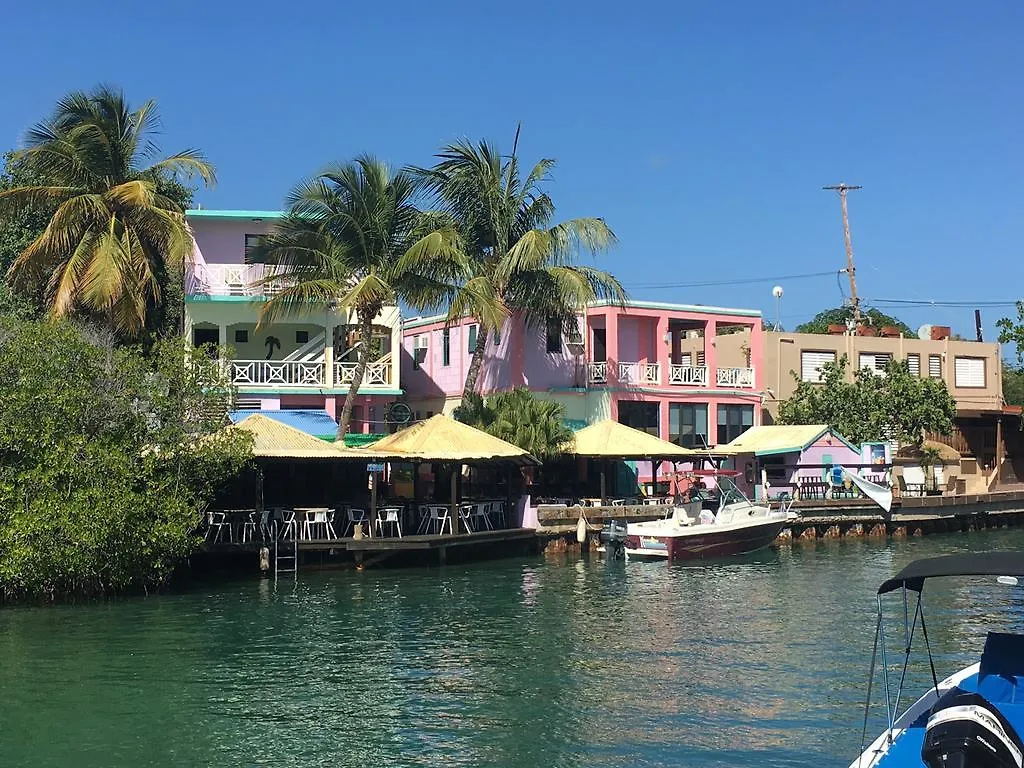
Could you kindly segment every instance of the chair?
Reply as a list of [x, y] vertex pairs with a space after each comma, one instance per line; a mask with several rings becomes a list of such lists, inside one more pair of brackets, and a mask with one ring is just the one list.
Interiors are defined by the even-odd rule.
[[434, 533], [442, 534], [446, 523], [449, 528], [449, 532], [453, 534], [453, 528], [452, 521], [448, 507], [437, 505], [427, 507], [427, 515], [424, 519], [425, 524], [424, 529], [428, 528], [432, 529]]
[[207, 525], [206, 538], [209, 542], [211, 532], [216, 531], [213, 537], [213, 543], [217, 543], [220, 539], [225, 529], [227, 529], [229, 542], [233, 542], [233, 535], [225, 512], [207, 512]]
[[505, 501], [494, 501], [490, 503], [490, 518], [493, 527], [507, 528], [507, 522], [506, 505]]
[[899, 475], [897, 478], [900, 495], [905, 497], [912, 496], [920, 496], [924, 495], [924, 485], [915, 483], [911, 484], [907, 484], [903, 475]]
[[957, 476], [950, 474], [947, 477], [945, 486], [943, 490], [943, 495], [956, 495], [957, 489]]
[[343, 534], [343, 538], [348, 536], [350, 532], [354, 531], [355, 525], [368, 522], [366, 510], [362, 508], [347, 507], [347, 521], [345, 530]]
[[469, 519], [474, 521], [475, 530], [482, 530], [485, 528], [489, 530], [493, 530], [493, 526], [490, 519], [490, 505], [487, 503], [472, 503], [474, 504], [464, 505], [470, 508], [468, 513]]
[[385, 524], [390, 525], [397, 531], [398, 537], [402, 537], [401, 523], [400, 520], [402, 509], [401, 507], [385, 507], [380, 509], [376, 523], [378, 532], [381, 537], [384, 537], [383, 528]]
[[324, 508], [318, 509], [306, 510], [303, 525], [303, 537], [310, 540], [318, 537], [314, 535], [322, 531], [323, 536], [318, 538], [329, 539], [333, 539], [337, 538], [331, 520], [333, 510]]
[[257, 525], [256, 519], [257, 515], [256, 511], [252, 511], [247, 513], [242, 523], [241, 538], [242, 542], [250, 541], [254, 539], [256, 535]]

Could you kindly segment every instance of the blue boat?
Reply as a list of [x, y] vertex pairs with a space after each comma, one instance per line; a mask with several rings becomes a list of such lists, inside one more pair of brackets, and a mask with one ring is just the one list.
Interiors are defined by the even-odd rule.
[[[922, 595], [925, 582], [931, 578], [958, 576], [993, 576], [999, 583], [1014, 586], [1024, 574], [1024, 552], [986, 552], [951, 555], [915, 561], [878, 587], [878, 617], [865, 717], [865, 733], [876, 663], [880, 659], [886, 697], [887, 729], [851, 764], [852, 768], [1022, 768], [1024, 761], [1024, 635], [988, 632], [980, 660], [940, 681], [936, 675], [923, 612]], [[882, 596], [897, 591], [903, 594], [905, 610], [906, 655], [902, 667], [904, 677], [918, 626], [927, 650], [933, 686], [901, 715], [897, 710], [904, 679], [899, 680], [894, 704], [890, 699], [888, 664], [885, 655], [885, 630], [882, 612]], [[917, 593], [914, 620], [910, 622], [908, 593]]]

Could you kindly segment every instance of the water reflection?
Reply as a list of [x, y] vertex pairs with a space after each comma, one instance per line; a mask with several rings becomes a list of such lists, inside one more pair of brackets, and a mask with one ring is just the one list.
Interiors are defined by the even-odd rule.
[[[874, 622], [874, 589], [907, 561], [953, 549], [1021, 546], [1024, 534], [1006, 531], [906, 541], [889, 546], [853, 541], [785, 549], [723, 563], [680, 566], [581, 560], [562, 563], [527, 560], [435, 570], [304, 574], [294, 581], [240, 583], [190, 594], [93, 606], [0, 611], [0, 740], [6, 765], [157, 766], [186, 765], [335, 766], [404, 765], [589, 766], [594, 765], [785, 766], [846, 765], [856, 752]], [[927, 618], [940, 675], [958, 667], [979, 651], [984, 629], [1004, 619], [999, 606], [1012, 606], [1017, 627], [1024, 625], [1023, 592], [983, 582], [929, 585]], [[888, 602], [890, 670], [895, 681], [902, 631], [902, 603]], [[909, 668], [905, 699], [922, 691], [931, 677], [923, 654]], [[884, 705], [874, 707], [872, 729], [882, 728]]]

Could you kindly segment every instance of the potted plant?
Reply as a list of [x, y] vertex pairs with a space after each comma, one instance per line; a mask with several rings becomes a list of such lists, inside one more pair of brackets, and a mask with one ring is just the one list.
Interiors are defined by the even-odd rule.
[[937, 491], [937, 483], [934, 470], [935, 466], [941, 463], [941, 453], [938, 448], [931, 446], [923, 446], [919, 452], [919, 462], [924, 474], [924, 485], [926, 493], [930, 494]]

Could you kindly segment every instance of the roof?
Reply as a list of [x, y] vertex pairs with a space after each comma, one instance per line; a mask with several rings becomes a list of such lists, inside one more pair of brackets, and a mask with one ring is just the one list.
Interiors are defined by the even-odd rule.
[[566, 451], [579, 456], [598, 458], [637, 459], [690, 459], [703, 454], [663, 440], [648, 433], [619, 423], [613, 420], [604, 420], [575, 432], [573, 445]]
[[488, 461], [502, 461], [521, 465], [540, 463], [527, 452], [514, 445], [473, 427], [457, 421], [443, 414], [439, 414], [386, 437], [368, 447], [366, 452], [371, 454], [384, 453], [409, 461], [470, 463]]
[[972, 552], [928, 558], [914, 561], [901, 570], [898, 574], [882, 583], [878, 590], [879, 595], [890, 592], [905, 586], [909, 590], [920, 592], [926, 579], [938, 577], [957, 576], [1024, 576], [1024, 553], [1018, 552], [996, 551], [998, 552]]
[[231, 422], [237, 423], [254, 414], [258, 414], [300, 430], [307, 434], [320, 439], [333, 441], [337, 435], [338, 423], [324, 410], [291, 410], [287, 409], [279, 410], [248, 410], [244, 409], [230, 413]]
[[724, 447], [735, 453], [751, 453], [757, 455], [770, 455], [803, 451], [829, 431], [842, 443], [852, 450], [859, 452], [858, 448], [826, 425], [764, 425], [750, 428]]
[[246, 219], [252, 220], [257, 219], [276, 219], [284, 217], [284, 211], [237, 210], [190, 209], [186, 211], [186, 218], [193, 218]]
[[[932, 440], [925, 440], [922, 444], [922, 448], [933, 448], [938, 451], [940, 460], [944, 462], [958, 462], [961, 458], [961, 454], [954, 447]], [[917, 448], [912, 445], [908, 445], [901, 448], [897, 451], [897, 457], [902, 458], [916, 459], [921, 455]]]
[[294, 427], [260, 413], [250, 415], [227, 429], [244, 430], [253, 436], [253, 455], [257, 457], [303, 459], [361, 459], [368, 462], [381, 458], [364, 450], [345, 448], [312, 436]]

